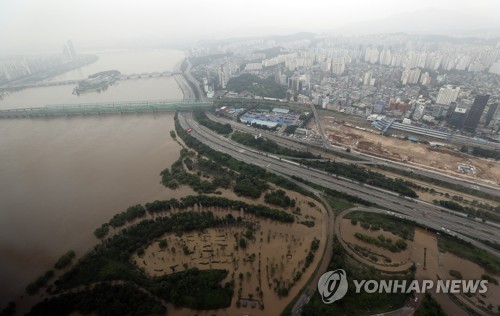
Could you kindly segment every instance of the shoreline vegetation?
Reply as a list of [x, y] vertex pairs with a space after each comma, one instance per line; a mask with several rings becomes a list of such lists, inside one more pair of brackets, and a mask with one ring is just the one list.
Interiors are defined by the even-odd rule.
[[[176, 114], [174, 118], [176, 133], [190, 149], [182, 148], [179, 159], [161, 172], [162, 184], [169, 188], [174, 189], [181, 185], [188, 185], [200, 194], [177, 199], [157, 200], [140, 205], [134, 205], [115, 215], [93, 232], [102, 242], [81, 258], [46, 290], [54, 296], [35, 305], [28, 315], [39, 315], [78, 312], [103, 314], [120, 310], [132, 315], [151, 314], [164, 314], [166, 310], [164, 303], [169, 301], [175, 305], [200, 310], [214, 310], [230, 306], [234, 297], [235, 287], [234, 279], [221, 284], [229, 274], [228, 270], [202, 270], [185, 267], [183, 271], [161, 276], [150, 277], [129, 260], [133, 254], [141, 255], [148, 246], [160, 240], [167, 233], [181, 234], [211, 228], [247, 225], [245, 219], [228, 214], [223, 217], [216, 216], [212, 211], [202, 210], [214, 207], [243, 212], [259, 217], [283, 223], [295, 223], [295, 217], [292, 213], [297, 202], [280, 189], [264, 194], [265, 202], [288, 210], [274, 209], [261, 204], [254, 205], [242, 201], [204, 194], [219, 194], [217, 188], [232, 188], [237, 195], [257, 198], [268, 189], [268, 182], [318, 200], [315, 196], [295, 182], [269, 172], [262, 168], [239, 161], [228, 155], [216, 151], [194, 138], [181, 128]], [[340, 306], [324, 305], [316, 292], [309, 303], [304, 306], [304, 314], [311, 315], [322, 313], [354, 313], [362, 315], [375, 311], [382, 312], [389, 306], [402, 306], [409, 295], [390, 295], [378, 294], [377, 299], [366, 298], [361, 294], [350, 297]], [[381, 273], [354, 260], [348, 254], [334, 236], [334, 253], [339, 254], [331, 259], [329, 270], [352, 268], [351, 278], [365, 278], [380, 279], [384, 277]], [[349, 215], [352, 220], [358, 220], [391, 232], [403, 238], [399, 244], [380, 240], [387, 247], [407, 248], [403, 239], [412, 240], [411, 224], [397, 225], [384, 218], [356, 212]], [[350, 205], [344, 201], [368, 205], [373, 203], [309, 183], [301, 179], [293, 178], [314, 187], [323, 189], [328, 201], [338, 211]], [[69, 251], [60, 258], [54, 268], [62, 269], [70, 265], [76, 253]], [[34, 294], [54, 277], [54, 270], [49, 270], [33, 284], [37, 287]], [[311, 244], [306, 260], [306, 269], [314, 259], [314, 254], [319, 247], [319, 240], [315, 239]], [[492, 274], [499, 274], [495, 269], [496, 261], [486, 258], [482, 265]], [[414, 269], [394, 277], [409, 280], [414, 279]], [[477, 252], [465, 252], [470, 260], [478, 260]], [[104, 302], [111, 298], [124, 297], [120, 300], [112, 299], [116, 305], [105, 306]], [[289, 288], [282, 288], [278, 294], [282, 296], [288, 295]], [[218, 122], [221, 126], [214, 127], [224, 133], [229, 129]], [[86, 300], [99, 297], [93, 304], [85, 304]], [[244, 238], [239, 244], [242, 249], [248, 245]], [[449, 242], [441, 247], [449, 252]], [[108, 237], [111, 228], [115, 229], [114, 234]], [[292, 311], [284, 310], [283, 315], [289, 315]], [[201, 120], [208, 119], [202, 111]], [[197, 206], [201, 211], [192, 211]], [[145, 218], [148, 213], [153, 219]]]
[[[230, 306], [234, 291], [234, 280], [220, 284], [228, 274], [228, 270], [200, 270], [193, 268], [165, 276], [153, 277], [148, 276], [129, 260], [131, 255], [144, 253], [144, 249], [167, 233], [181, 234], [185, 232], [198, 231], [210, 228], [245, 225], [245, 220], [228, 214], [223, 217], [215, 216], [211, 211], [190, 211], [196, 207], [203, 209], [214, 207], [240, 211], [259, 217], [283, 223], [292, 223], [296, 220], [291, 210], [285, 211], [216, 196], [192, 195], [180, 199], [158, 200], [141, 205], [135, 205], [114, 216], [95, 231], [95, 235], [101, 239], [101, 243], [77, 261], [74, 265], [47, 288], [47, 292], [54, 296], [34, 306], [30, 315], [37, 315], [67, 311], [95, 312], [104, 310], [99, 304], [81, 307], [85, 298], [98, 294], [105, 298], [112, 293], [129, 293], [139, 304], [150, 304], [152, 314], [164, 311], [159, 302], [171, 302], [175, 305], [195, 309], [218, 309]], [[187, 149], [183, 149], [179, 160], [171, 166], [175, 175], [175, 181], [191, 184], [181, 178], [192, 173], [181, 174], [180, 168], [201, 164], [202, 169], [229, 173], [238, 172], [244, 183], [254, 171], [253, 167], [233, 160], [226, 168], [199, 155], [196, 161]], [[266, 181], [270, 180], [302, 193], [308, 192], [286, 179], [272, 175], [262, 169], [263, 180], [259, 180], [263, 189], [267, 189]], [[291, 207], [295, 203], [282, 191], [268, 194], [268, 200], [280, 206], [284, 203]], [[65, 267], [70, 263], [75, 253], [67, 252], [57, 263], [57, 267]], [[310, 264], [318, 247], [319, 240], [315, 240], [304, 262]], [[211, 149], [204, 152], [204, 157], [219, 154]], [[281, 288], [279, 294], [284, 296], [288, 294], [289, 288]], [[182, 138], [184, 130], [177, 128], [178, 135]], [[108, 237], [111, 228], [120, 228]], [[53, 276], [53, 272], [49, 271], [46, 276], [50, 280]], [[164, 179], [167, 187], [172, 179]], [[154, 215], [153, 219], [145, 218], [147, 214]], [[234, 186], [237, 194], [238, 181]], [[140, 293], [149, 293], [146, 298]], [[125, 299], [122, 304], [129, 305]], [[247, 185], [255, 186], [255, 182]], [[44, 286], [49, 282], [45, 282], [40, 287]], [[242, 189], [241, 194], [247, 189]]]

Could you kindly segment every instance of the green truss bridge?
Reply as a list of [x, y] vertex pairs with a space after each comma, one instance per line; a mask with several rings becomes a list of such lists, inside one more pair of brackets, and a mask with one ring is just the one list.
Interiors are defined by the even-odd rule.
[[147, 113], [164, 112], [182, 110], [205, 109], [212, 107], [212, 101], [188, 99], [180, 100], [139, 101], [83, 104], [72, 104], [50, 105], [43, 107], [14, 109], [0, 110], [0, 118], [44, 117], [57, 116], [88, 115], [114, 114], [135, 113]]

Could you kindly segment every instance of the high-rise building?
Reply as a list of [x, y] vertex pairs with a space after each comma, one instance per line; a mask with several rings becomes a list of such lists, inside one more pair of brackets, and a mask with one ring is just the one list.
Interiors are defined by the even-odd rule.
[[423, 74], [422, 75], [420, 79], [420, 83], [423, 85], [429, 85], [431, 81], [430, 73], [426, 72]]
[[370, 71], [369, 71], [364, 74], [363, 86], [364, 85], [370, 85], [370, 84], [372, 77], [373, 73]]
[[340, 75], [344, 73], [345, 69], [345, 59], [342, 57], [338, 58], [333, 58], [331, 64], [331, 71], [333, 74]]
[[490, 105], [488, 110], [486, 114], [485, 121], [484, 127], [485, 125], [485, 127], [489, 126], [489, 125], [495, 114], [497, 110], [498, 106], [498, 104], [496, 103], [491, 105]]
[[369, 62], [373, 64], [377, 63], [379, 60], [379, 54], [380, 56], [378, 49], [374, 47], [367, 47], [365, 51], [365, 62]]
[[468, 115], [464, 123], [464, 128], [465, 130], [470, 132], [474, 132], [478, 124], [484, 110], [489, 99], [490, 95], [476, 95], [475, 99], [470, 110]]
[[410, 73], [410, 68], [405, 68], [403, 72], [402, 71], [401, 82], [404, 86], [405, 85], [407, 84], [409, 79]]
[[377, 100], [373, 106], [373, 113], [375, 113], [379, 114], [383, 113], [384, 107], [385, 107], [385, 103], [381, 100]]
[[459, 129], [463, 127], [464, 122], [467, 115], [467, 109], [462, 107], [457, 106], [453, 112], [450, 118], [449, 123], [452, 127]]
[[390, 66], [391, 65], [393, 67], [400, 67], [402, 65], [403, 57], [401, 54], [394, 54], [392, 57]]
[[230, 68], [225, 64], [224, 64], [220, 66], [219, 73], [219, 86], [223, 89], [225, 89], [228, 81], [229, 81], [231, 74]]
[[385, 65], [390, 65], [392, 60], [392, 57], [390, 49], [388, 49], [384, 48], [380, 54], [380, 64]]
[[425, 112], [426, 108], [425, 104], [419, 104], [416, 108], [414, 112], [412, 117], [413, 119], [418, 121], [419, 120], [422, 118]]
[[418, 68], [411, 69], [407, 67], [403, 72], [402, 74], [401, 81], [403, 85], [410, 84], [414, 84], [418, 83], [420, 77], [421, 71], [421, 70], [422, 69]]
[[458, 87], [454, 87], [449, 85], [446, 87], [444, 87], [440, 89], [437, 97], [436, 104], [450, 105], [452, 102], [456, 102], [459, 92], [460, 88]]
[[490, 67], [489, 72], [495, 74], [500, 74], [500, 62], [497, 62], [495, 63]]

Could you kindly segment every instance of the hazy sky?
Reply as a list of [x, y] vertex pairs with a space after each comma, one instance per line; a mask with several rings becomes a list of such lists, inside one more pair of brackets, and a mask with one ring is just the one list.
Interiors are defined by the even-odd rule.
[[60, 50], [63, 42], [71, 38], [77, 48], [121, 45], [136, 43], [151, 43], [155, 41], [165, 44], [183, 39], [222, 38], [230, 36], [245, 36], [292, 33], [302, 31], [328, 31], [345, 30], [367, 22], [415, 12], [441, 12], [431, 17], [432, 21], [420, 20], [422, 24], [439, 25], [439, 19], [447, 20], [447, 14], [468, 17], [460, 27], [466, 28], [489, 27], [498, 20], [497, 15], [500, 10], [500, 1], [490, 0], [459, 1], [455, 0], [341, 0], [289, 0], [283, 1], [261, 0], [210, 0], [206, 1], [184, 0], [177, 1], [165, 0], [144, 0], [138, 1], [116, 0], [0, 0], [0, 52], [15, 52], [42, 49]]

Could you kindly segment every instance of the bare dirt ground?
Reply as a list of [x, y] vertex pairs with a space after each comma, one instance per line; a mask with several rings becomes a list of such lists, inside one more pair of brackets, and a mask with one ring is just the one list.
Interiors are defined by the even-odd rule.
[[[225, 269], [229, 271], [228, 276], [221, 284], [235, 279], [235, 287], [232, 305], [228, 308], [215, 311], [202, 311], [179, 308], [169, 305], [168, 310], [176, 315], [278, 315], [298, 292], [312, 274], [323, 253], [326, 234], [321, 212], [325, 211], [319, 203], [315, 201], [316, 206], [311, 206], [306, 202], [314, 202], [309, 198], [295, 192], [287, 191], [287, 195], [298, 200], [297, 205], [302, 210], [298, 221], [310, 220], [316, 223], [310, 228], [300, 223], [284, 224], [248, 215], [241, 212], [218, 209], [202, 209], [213, 211], [216, 216], [224, 216], [230, 211], [235, 217], [240, 216], [255, 224], [254, 240], [249, 240], [247, 249], [238, 248], [238, 240], [246, 231], [247, 227], [230, 227], [209, 229], [203, 232], [194, 232], [178, 236], [167, 234], [146, 249], [143, 256], [134, 255], [131, 260], [149, 275], [164, 275], [194, 267], [201, 269]], [[292, 281], [297, 272], [302, 271], [309, 249], [314, 238], [320, 239], [320, 245], [311, 264], [291, 289], [288, 296], [281, 298], [275, 292], [275, 279], [288, 284]], [[263, 197], [255, 200], [239, 197], [228, 191], [222, 194], [226, 198], [243, 200], [248, 203], [263, 203]], [[241, 308], [236, 306], [240, 284], [242, 289]], [[161, 249], [158, 242], [165, 238], [168, 246]], [[263, 293], [262, 299], [259, 294], [258, 287]], [[261, 304], [265, 305], [263, 311], [259, 308]]]
[[[500, 183], [500, 163], [490, 160], [470, 156], [444, 148], [434, 148], [424, 144], [419, 144], [395, 138], [378, 135], [379, 130], [374, 130], [370, 133], [370, 128], [363, 130], [341, 124], [338, 121], [331, 118], [322, 118], [322, 125], [325, 134], [333, 144], [348, 146], [362, 152], [382, 157], [396, 161], [429, 167], [439, 170], [458, 177], [478, 179], [482, 180], [490, 184], [496, 184]], [[469, 165], [475, 167], [477, 173], [473, 174], [463, 174], [458, 171], [459, 165]]]

